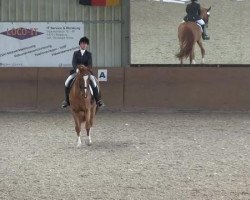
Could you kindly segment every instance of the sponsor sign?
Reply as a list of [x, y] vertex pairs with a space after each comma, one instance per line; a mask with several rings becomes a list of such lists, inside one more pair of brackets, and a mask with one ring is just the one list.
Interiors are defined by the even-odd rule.
[[79, 48], [78, 44], [79, 40], [84, 34], [84, 28], [83, 23], [79, 22], [17, 22], [13, 23], [9, 22], [0, 22], [0, 42], [1, 46], [0, 51], [0, 67], [30, 67], [28, 66], [36, 67], [34, 66], [43, 67], [58, 67], [71, 66], [73, 52]]

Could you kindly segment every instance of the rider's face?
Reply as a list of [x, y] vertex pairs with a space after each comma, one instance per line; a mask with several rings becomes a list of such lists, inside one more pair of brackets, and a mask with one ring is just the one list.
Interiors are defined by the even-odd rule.
[[84, 50], [87, 49], [88, 44], [83, 42], [81, 43], [80, 44], [80, 48]]

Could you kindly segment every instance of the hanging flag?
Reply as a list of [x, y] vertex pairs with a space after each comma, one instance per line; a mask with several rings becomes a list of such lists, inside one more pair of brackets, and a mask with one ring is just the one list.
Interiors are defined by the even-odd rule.
[[106, 0], [91, 0], [91, 5], [94, 6], [106, 6]]
[[98, 6], [114, 6], [120, 4], [120, 0], [79, 0], [79, 4], [83, 5]]
[[120, 0], [106, 0], [106, 6], [114, 6], [120, 4]]
[[91, 5], [91, 0], [79, 0], [79, 4], [86, 5]]

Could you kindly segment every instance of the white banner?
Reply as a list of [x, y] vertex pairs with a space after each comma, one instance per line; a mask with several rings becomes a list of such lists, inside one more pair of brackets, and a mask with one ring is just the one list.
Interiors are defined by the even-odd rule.
[[78, 43], [80, 39], [84, 34], [84, 28], [83, 23], [79, 22], [13, 22], [15, 23], [7, 22], [0, 22], [0, 67], [27, 67], [31, 66], [46, 67], [60, 67], [71, 66], [73, 52], [79, 48]]

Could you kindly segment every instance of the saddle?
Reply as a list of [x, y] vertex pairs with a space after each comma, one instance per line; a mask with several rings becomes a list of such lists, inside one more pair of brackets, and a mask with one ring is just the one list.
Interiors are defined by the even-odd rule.
[[183, 22], [193, 22], [197, 24], [200, 28], [200, 29], [203, 34], [203, 29], [201, 25], [200, 24], [195, 21], [197, 20], [191, 19], [193, 20], [189, 20], [188, 16], [185, 16], [183, 20], [185, 21]]
[[195, 22], [200, 28], [200, 29], [203, 34], [203, 29], [201, 25], [199, 23]]

